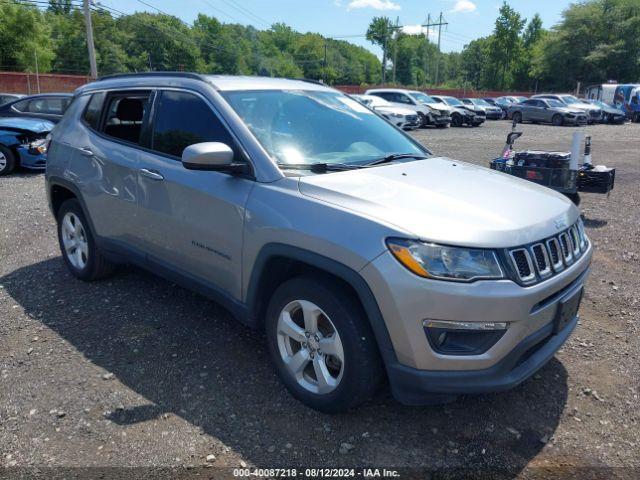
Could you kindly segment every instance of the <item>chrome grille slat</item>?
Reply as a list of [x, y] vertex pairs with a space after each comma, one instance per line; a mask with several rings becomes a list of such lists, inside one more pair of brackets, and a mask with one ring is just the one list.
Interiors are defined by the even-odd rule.
[[581, 257], [588, 247], [588, 240], [585, 234], [584, 228], [579, 221], [554, 236], [529, 245], [513, 248], [507, 250], [512, 269], [520, 282], [529, 285], [546, 279], [560, 272], [571, 265]]
[[542, 277], [545, 277], [551, 274], [551, 265], [547, 251], [545, 247], [541, 242], [532, 246], [531, 248], [535, 262], [538, 274]]

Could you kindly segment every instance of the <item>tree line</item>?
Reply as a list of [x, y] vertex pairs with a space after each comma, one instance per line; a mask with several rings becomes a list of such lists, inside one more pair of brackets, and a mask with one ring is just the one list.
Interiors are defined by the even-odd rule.
[[384, 56], [395, 62], [395, 72], [390, 68], [386, 78], [393, 78], [394, 72], [397, 83], [429, 87], [437, 80], [448, 87], [484, 90], [574, 90], [579, 82], [583, 85], [614, 80], [621, 82], [640, 82], [640, 0], [587, 0], [569, 5], [558, 24], [546, 30], [539, 15], [535, 15], [528, 21], [505, 1], [500, 8], [491, 34], [472, 41], [465, 45], [461, 52], [442, 53], [423, 35], [408, 35], [397, 30], [387, 17], [374, 18], [368, 29], [367, 38], [384, 49]]
[[[500, 8], [491, 34], [469, 42], [460, 52], [441, 53], [426, 36], [403, 33], [386, 17], [373, 18], [365, 37], [383, 50], [386, 82], [419, 87], [438, 86], [484, 90], [574, 90], [577, 84], [601, 83], [611, 79], [626, 82], [640, 81], [640, 0], [587, 0], [570, 4], [557, 25], [545, 29], [539, 14], [527, 20], [505, 1]], [[167, 14], [142, 12], [127, 15], [109, 7], [93, 6], [91, 12], [99, 74], [155, 70], [180, 70], [213, 73], [260, 75], [322, 80], [330, 84], [379, 84], [383, 77], [382, 62], [371, 51], [343, 40], [327, 38], [318, 33], [300, 33], [283, 23], [277, 23], [264, 30], [233, 23], [221, 23], [216, 17], [200, 14], [192, 25]], [[38, 8], [39, 2], [0, 0], [0, 70], [36, 71], [51, 72], [86, 74], [89, 69], [83, 13], [75, 0], [50, 0], [47, 9]]]
[[[99, 76], [111, 73], [157, 70], [191, 71], [243, 75], [262, 75], [323, 80], [332, 84], [375, 84], [381, 80], [381, 63], [375, 55], [366, 49], [343, 40], [327, 38], [317, 33], [299, 33], [283, 23], [277, 23], [265, 30], [239, 24], [223, 23], [211, 16], [200, 14], [192, 24], [187, 24], [176, 17], [159, 13], [138, 12], [130, 15], [118, 14], [104, 7], [92, 7], [91, 14]], [[40, 72], [87, 74], [89, 67], [84, 16], [82, 10], [69, 0], [50, 0], [47, 9], [8, 0], [0, 0], [0, 70], [36, 71], [36, 63]]]

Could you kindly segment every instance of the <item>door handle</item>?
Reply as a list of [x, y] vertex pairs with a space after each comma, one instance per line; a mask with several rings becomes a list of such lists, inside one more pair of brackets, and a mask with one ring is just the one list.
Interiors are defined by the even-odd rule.
[[154, 170], [150, 170], [145, 168], [143, 168], [139, 170], [139, 171], [141, 175], [150, 179], [157, 181], [162, 181], [164, 180], [164, 176], [158, 172]]
[[94, 155], [93, 151], [88, 148], [84, 147], [79, 149], [81, 154], [88, 157], [94, 156]]

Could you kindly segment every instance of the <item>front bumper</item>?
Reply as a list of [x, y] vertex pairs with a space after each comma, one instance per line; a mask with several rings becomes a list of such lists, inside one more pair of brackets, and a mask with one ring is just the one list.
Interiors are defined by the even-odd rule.
[[[588, 250], [572, 265], [549, 279], [528, 287], [523, 287], [510, 280], [484, 281], [461, 283], [422, 279], [402, 267], [390, 253], [384, 253], [361, 271], [377, 300], [395, 353], [384, 358], [393, 393], [400, 402], [415, 404], [427, 401], [433, 395], [455, 395], [465, 393], [481, 393], [511, 388], [523, 381], [543, 365], [564, 342], [575, 326], [575, 320], [557, 334], [550, 335], [559, 304], [581, 289], [587, 280], [593, 250], [590, 244]], [[510, 324], [503, 336], [485, 352], [477, 355], [446, 355], [435, 352], [430, 345], [423, 327], [424, 320], [470, 322], [504, 322]]]
[[19, 163], [22, 167], [33, 170], [46, 170], [46, 154], [37, 153], [37, 154], [32, 153], [28, 147], [18, 146], [17, 150], [19, 158]]
[[434, 125], [447, 125], [451, 123], [451, 117], [449, 116], [436, 116], [432, 115], [432, 121]]
[[404, 366], [398, 363], [388, 366], [388, 371], [393, 395], [400, 402], [407, 405], [422, 405], [436, 399], [444, 400], [459, 394], [479, 394], [503, 391], [511, 389], [525, 381], [548, 362], [565, 342], [576, 327], [578, 320], [577, 315], [558, 333], [553, 334], [553, 324], [550, 323], [522, 340], [510, 353], [494, 366], [481, 370], [455, 371], [423, 371]]
[[492, 120], [499, 120], [503, 118], [504, 117], [504, 113], [501, 109], [500, 111], [487, 111], [486, 114], [486, 118]]

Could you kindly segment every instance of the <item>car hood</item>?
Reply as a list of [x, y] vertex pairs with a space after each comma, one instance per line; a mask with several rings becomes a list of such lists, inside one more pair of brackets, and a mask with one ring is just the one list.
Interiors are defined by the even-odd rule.
[[416, 115], [416, 111], [404, 108], [392, 106], [379, 106], [374, 108], [374, 110], [381, 112], [393, 114], [400, 114], [406, 116], [412, 115]]
[[578, 211], [566, 197], [539, 185], [482, 167], [441, 157], [363, 169], [299, 177], [299, 189], [302, 194], [369, 217], [422, 240], [446, 244], [492, 248], [510, 247], [533, 242], [554, 234], [577, 220]]
[[569, 113], [577, 115], [583, 115], [586, 113], [585, 110], [580, 109], [576, 108], [566, 107], [555, 107], [555, 111], [556, 110], [562, 113]]
[[0, 118], [0, 129], [15, 131], [27, 131], [35, 133], [42, 133], [49, 132], [54, 128], [55, 124], [47, 120], [30, 118], [9, 117], [5, 118]]
[[448, 105], [442, 102], [434, 102], [430, 103], [424, 103], [424, 105], [426, 105], [432, 108], [448, 112], [452, 112], [452, 108]]

